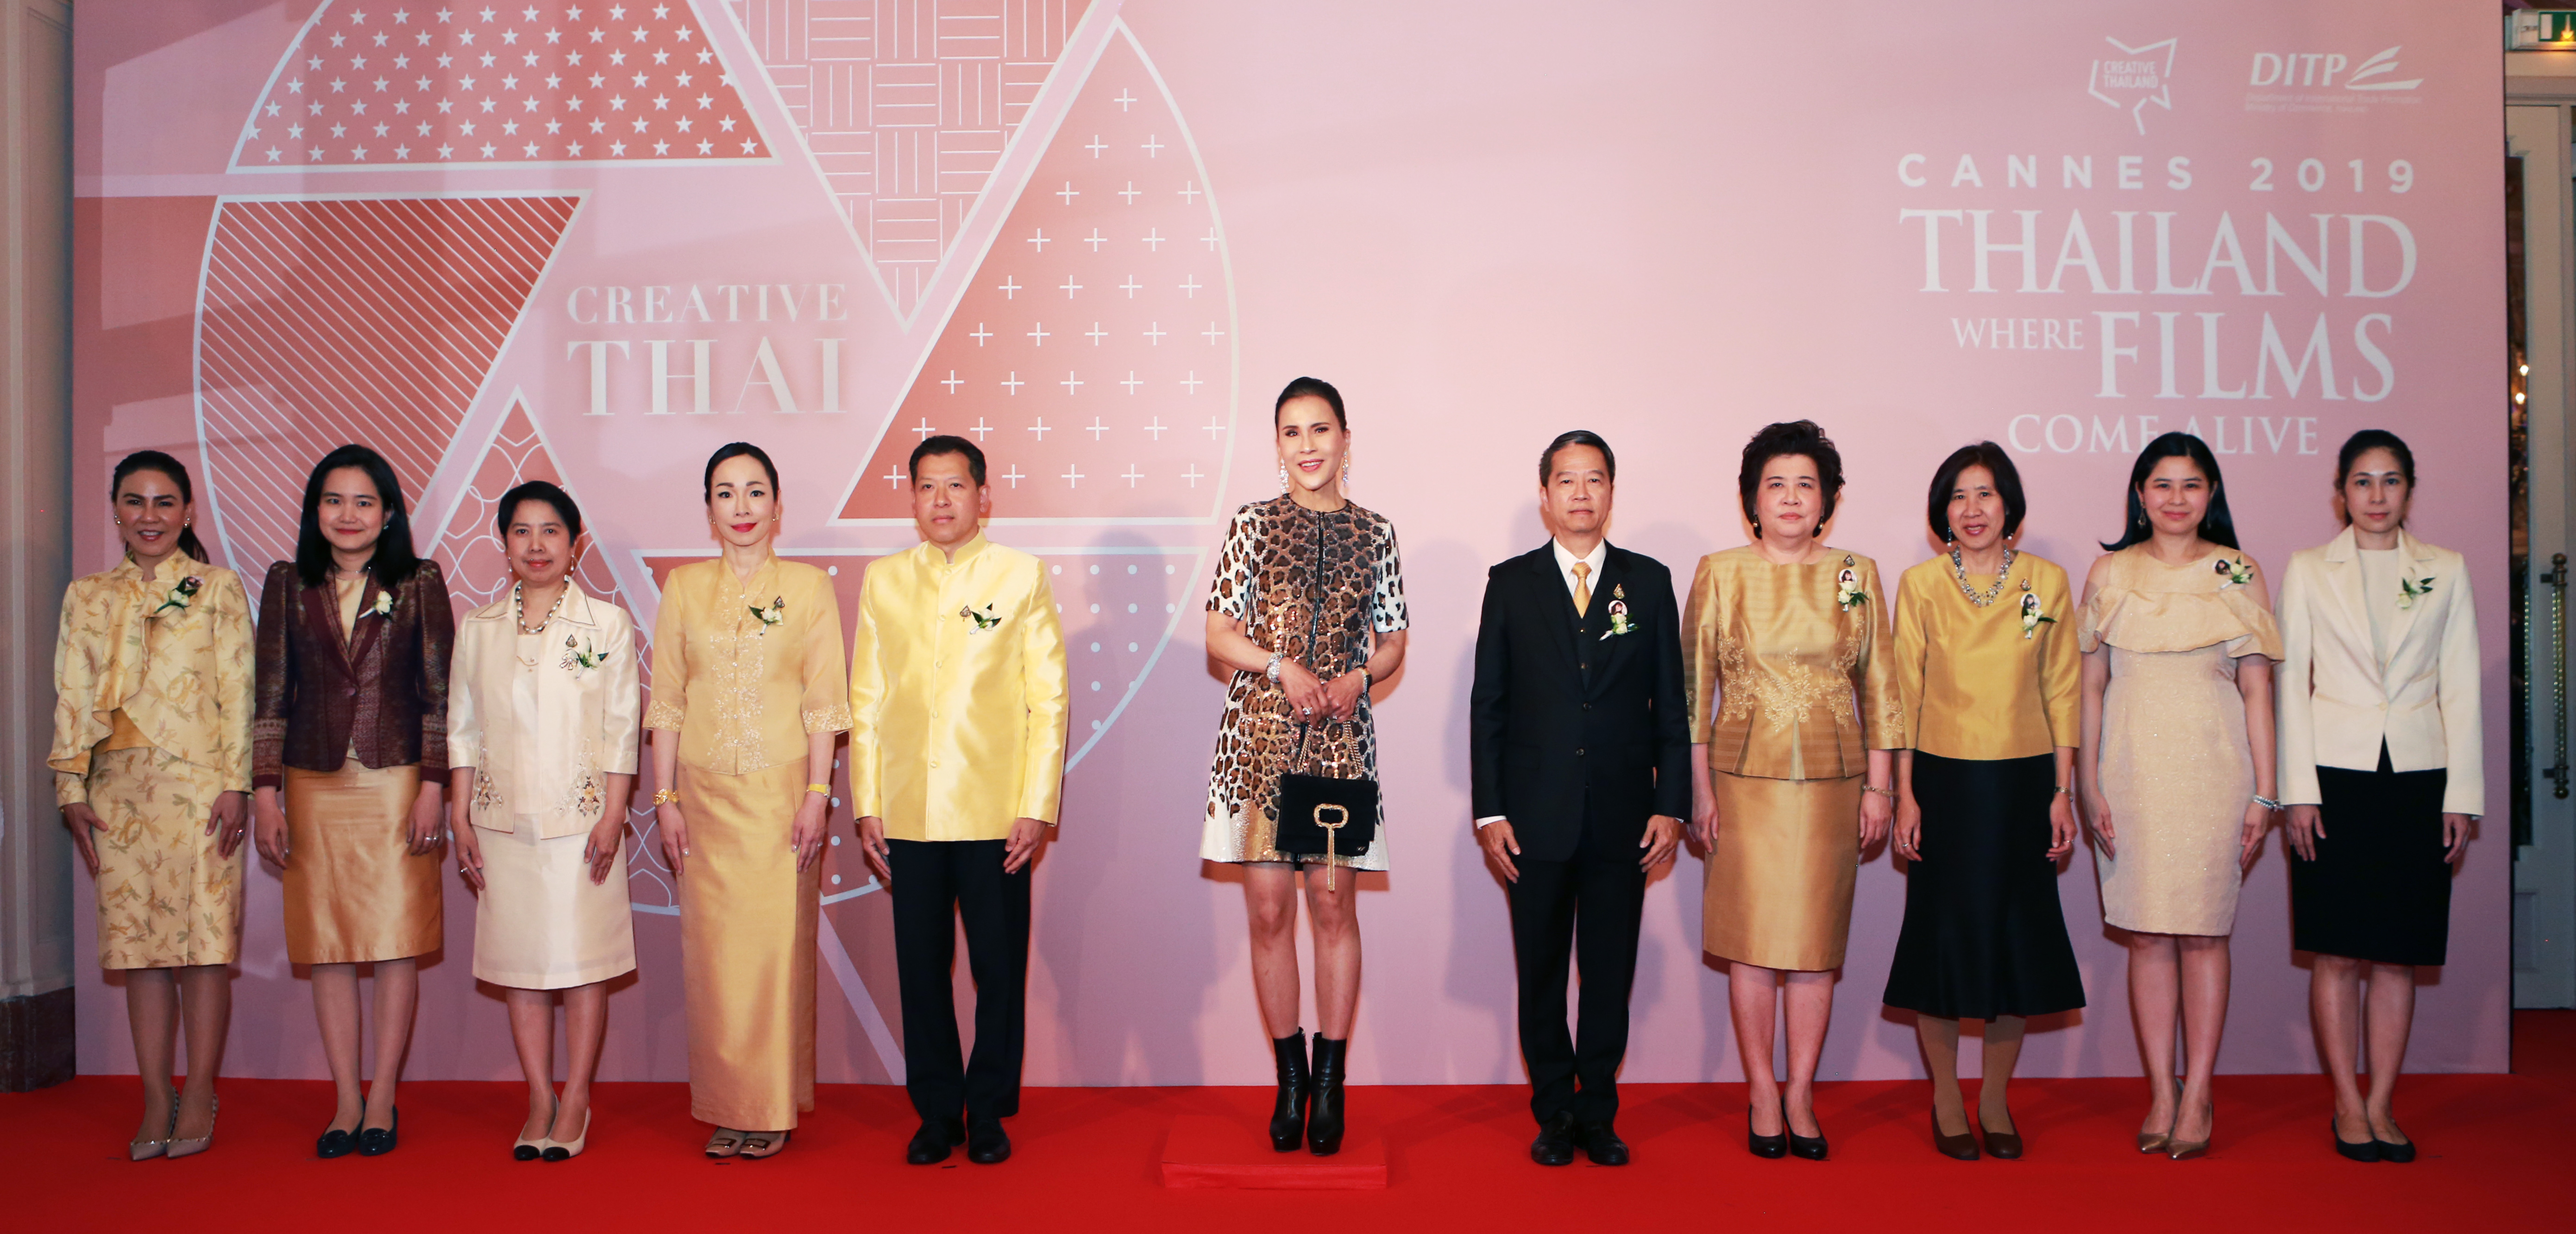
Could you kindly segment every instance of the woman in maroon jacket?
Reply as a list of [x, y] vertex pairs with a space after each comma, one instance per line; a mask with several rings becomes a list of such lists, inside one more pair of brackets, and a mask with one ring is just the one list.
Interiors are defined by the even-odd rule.
[[[283, 868], [287, 947], [292, 963], [310, 965], [317, 1016], [339, 1103], [317, 1146], [318, 1156], [382, 1155], [397, 1145], [396, 1090], [418, 991], [417, 957], [440, 949], [446, 696], [454, 617], [440, 570], [414, 554], [402, 492], [391, 466], [372, 448], [348, 444], [315, 465], [305, 490], [296, 560], [272, 564], [265, 579], [258, 626], [253, 778], [259, 851]], [[376, 1062], [372, 1089], [361, 1100], [358, 964], [375, 965]]]

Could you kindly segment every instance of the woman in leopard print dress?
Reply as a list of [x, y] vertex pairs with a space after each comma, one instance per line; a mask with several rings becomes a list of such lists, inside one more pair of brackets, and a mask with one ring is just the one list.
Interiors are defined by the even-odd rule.
[[[1317, 1156], [1337, 1151], [1341, 1141], [1343, 1064], [1359, 986], [1361, 951], [1355, 912], [1356, 878], [1327, 880], [1310, 871], [1305, 888], [1314, 944], [1319, 1025], [1310, 1074], [1298, 1015], [1300, 992], [1294, 937], [1298, 868], [1325, 865], [1321, 856], [1291, 858], [1275, 849], [1277, 778], [1291, 771], [1342, 778], [1378, 777], [1369, 688], [1402, 664], [1408, 625], [1395, 535], [1388, 520], [1347, 500], [1347, 425], [1341, 396], [1325, 381], [1299, 377], [1280, 394], [1273, 416], [1285, 492], [1237, 511], [1219, 560], [1208, 605], [1209, 652], [1235, 670], [1215, 748], [1201, 857], [1243, 866], [1256, 994], [1277, 1063], [1281, 1093], [1270, 1126], [1275, 1149], [1291, 1151], [1303, 1140]], [[1387, 869], [1384, 825], [1364, 855], [1339, 857], [1331, 864], [1362, 870]]]

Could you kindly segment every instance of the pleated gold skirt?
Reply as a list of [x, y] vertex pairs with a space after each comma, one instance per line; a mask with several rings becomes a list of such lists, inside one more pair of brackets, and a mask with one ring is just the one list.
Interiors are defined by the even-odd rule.
[[820, 863], [799, 874], [788, 834], [807, 781], [804, 763], [797, 761], [743, 775], [716, 774], [683, 764], [677, 776], [689, 847], [679, 882], [692, 1115], [700, 1121], [742, 1130], [782, 1130], [797, 1127], [799, 1112], [814, 1109], [816, 938]]
[[1863, 776], [1816, 780], [1792, 780], [1738, 776], [1712, 770], [1711, 782], [1719, 810], [1715, 840], [1704, 871], [1703, 950], [1725, 959], [1778, 970], [1825, 971], [1842, 966], [1848, 940], [1858, 860], [1858, 823]]
[[100, 866], [95, 878], [101, 967], [112, 970], [230, 964], [238, 957], [246, 844], [227, 857], [219, 855], [219, 836], [206, 834], [212, 806], [224, 787], [219, 773], [146, 745], [94, 753], [87, 788], [89, 803], [106, 827], [92, 834]]
[[283, 794], [289, 833], [289, 858], [282, 881], [288, 958], [295, 964], [361, 963], [411, 958], [440, 950], [443, 945], [442, 853], [408, 853], [409, 818], [420, 789], [421, 775], [417, 765], [370, 769], [352, 756], [334, 773], [285, 768]]

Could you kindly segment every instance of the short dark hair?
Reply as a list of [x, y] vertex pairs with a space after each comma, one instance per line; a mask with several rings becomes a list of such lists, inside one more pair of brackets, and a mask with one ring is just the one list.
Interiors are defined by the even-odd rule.
[[[167, 476], [178, 490], [183, 503], [193, 505], [193, 492], [190, 477], [184, 465], [171, 455], [157, 450], [142, 450], [130, 454], [121, 459], [113, 471], [110, 494], [112, 504], [124, 480], [137, 471], [153, 471]], [[191, 527], [184, 524], [176, 540], [178, 548], [192, 560], [213, 564], [204, 546]]]
[[508, 490], [497, 504], [495, 515], [496, 532], [506, 546], [510, 526], [520, 505], [528, 501], [537, 501], [549, 505], [566, 528], [569, 538], [577, 541], [584, 529], [580, 511], [568, 493], [555, 484], [542, 480], [528, 480]]
[[1756, 493], [1764, 467], [1774, 458], [1794, 455], [1806, 457], [1816, 466], [1823, 508], [1817, 520], [1819, 528], [1833, 517], [1843, 479], [1839, 452], [1817, 423], [1803, 419], [1769, 424], [1754, 434], [1743, 449], [1739, 478], [1741, 508], [1757, 539], [1763, 535], [1756, 507]]
[[1331, 383], [1309, 376], [1299, 376], [1285, 386], [1274, 403], [1274, 428], [1278, 423], [1280, 411], [1288, 401], [1302, 397], [1314, 397], [1322, 399], [1329, 405], [1339, 426], [1347, 431], [1347, 420], [1342, 396]]
[[985, 456], [976, 444], [960, 436], [950, 435], [926, 436], [911, 453], [907, 466], [907, 476], [917, 480], [919, 465], [924, 458], [952, 454], [961, 455], [966, 459], [970, 474], [979, 488], [986, 485], [987, 469]]
[[773, 498], [780, 493], [777, 470], [769, 455], [759, 447], [750, 443], [737, 441], [718, 448], [707, 461], [702, 482], [702, 501], [712, 501], [712, 479], [714, 471], [723, 462], [734, 457], [752, 457], [763, 467], [769, 481]]
[[1947, 517], [1947, 506], [1963, 472], [1971, 466], [1985, 467], [1993, 478], [1995, 490], [2005, 505], [2004, 537], [2017, 534], [2026, 513], [2026, 500], [2017, 469], [2002, 447], [1992, 441], [1980, 441], [1953, 452], [1936, 471], [1928, 496], [1927, 514], [1932, 530], [1945, 542], [1954, 539]]
[[1597, 449], [1603, 456], [1607, 477], [1614, 482], [1616, 471], [1615, 456], [1606, 440], [1592, 431], [1578, 429], [1560, 433], [1543, 452], [1539, 464], [1539, 482], [1542, 490], [1550, 484], [1554, 458], [1557, 453], [1570, 447], [1587, 446]]
[[326, 454], [311, 470], [303, 498], [296, 553], [297, 572], [304, 586], [320, 586], [329, 580], [334, 561], [331, 546], [319, 527], [318, 509], [328, 475], [337, 470], [354, 467], [368, 475], [385, 510], [385, 520], [368, 567], [381, 587], [392, 588], [409, 579], [419, 565], [411, 534], [405, 499], [398, 478], [390, 464], [380, 453], [363, 445], [348, 443]]
[[2125, 498], [2127, 521], [2118, 540], [2100, 545], [2107, 552], [2115, 552], [2151, 539], [2153, 533], [2138, 492], [2160, 461], [2173, 457], [2187, 458], [2198, 468], [2211, 487], [2211, 498], [2198, 531], [2199, 537], [2232, 549], [2239, 548], [2226, 498], [2226, 492], [2215, 456], [2199, 437], [2179, 431], [2167, 431], [2148, 443], [2134, 463]]

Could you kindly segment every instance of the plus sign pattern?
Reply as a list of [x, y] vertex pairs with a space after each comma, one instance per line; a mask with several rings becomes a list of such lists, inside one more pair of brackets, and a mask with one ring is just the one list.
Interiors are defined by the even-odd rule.
[[230, 565], [247, 571], [293, 556], [300, 494], [311, 463], [343, 442], [365, 442], [384, 452], [414, 498], [433, 472], [580, 203], [572, 197], [491, 196], [459, 198], [224, 202], [219, 208], [204, 272], [197, 370], [199, 424], [211, 492], [220, 494], [219, 526]]
[[977, 439], [990, 457], [997, 515], [1174, 521], [1215, 516], [1232, 424], [1235, 338], [1223, 237], [1203, 172], [1184, 139], [1179, 118], [1139, 53], [1126, 39], [1112, 39], [842, 509], [843, 518], [910, 517], [903, 472], [914, 444], [936, 432]]
[[1064, 48], [1067, 32], [1088, 6], [1078, 0], [726, 0], [840, 206], [880, 273], [899, 315], [908, 320]]
[[[431, 549], [454, 593], [459, 617], [509, 594], [512, 578], [494, 522], [499, 498], [522, 481], [543, 480], [560, 485], [580, 504], [584, 496], [566, 479], [524, 401], [515, 399]], [[628, 856], [630, 900], [642, 906], [676, 906], [676, 890], [653, 842], [654, 816], [649, 804], [654, 787], [649, 757], [639, 758], [638, 787], [629, 807], [628, 824], [639, 842]], [[572, 579], [589, 595], [633, 612], [595, 541], [586, 532]], [[640, 671], [649, 689], [650, 661], [644, 657]], [[642, 657], [643, 638], [628, 652]], [[594, 518], [606, 511], [585, 507]]]
[[234, 150], [236, 171], [767, 158], [770, 152], [726, 66], [687, 0], [615, 3], [528, 0], [380, 5], [331, 0], [315, 12], [281, 62]]

